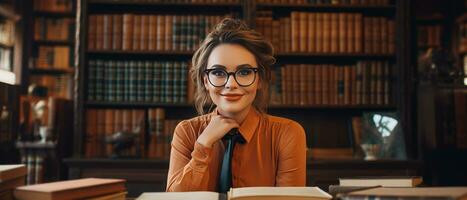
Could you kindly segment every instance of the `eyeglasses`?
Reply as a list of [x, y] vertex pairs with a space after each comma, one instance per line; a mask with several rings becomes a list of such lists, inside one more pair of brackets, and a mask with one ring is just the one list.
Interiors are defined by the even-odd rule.
[[204, 72], [207, 74], [208, 80], [213, 87], [224, 87], [227, 83], [230, 76], [231, 75], [233, 76], [235, 80], [240, 86], [245, 87], [249, 86], [253, 84], [256, 78], [256, 73], [258, 72], [258, 68], [243, 68], [239, 69], [234, 72], [227, 72], [226, 70], [218, 68], [215, 68], [211, 69], [206, 69]]

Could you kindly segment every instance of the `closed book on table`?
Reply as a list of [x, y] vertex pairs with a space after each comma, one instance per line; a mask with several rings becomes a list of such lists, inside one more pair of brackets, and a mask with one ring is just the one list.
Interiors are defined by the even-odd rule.
[[27, 170], [24, 164], [21, 164], [17, 165], [0, 165], [0, 183], [20, 177], [25, 176], [27, 172]]
[[88, 178], [75, 180], [54, 182], [20, 187], [15, 190], [14, 193], [15, 198], [19, 200], [54, 200], [75, 199], [92, 198], [114, 193], [117, 193], [126, 191], [125, 184], [125, 180], [119, 179], [110, 179]]
[[419, 199], [454, 200], [467, 200], [467, 187], [415, 187], [395, 188], [381, 187], [372, 189], [353, 192], [344, 195], [340, 195], [339, 198], [343, 200], [350, 200], [377, 199], [396, 199], [400, 200], [411, 199]]
[[377, 176], [373, 177], [360, 177], [344, 178], [340, 178], [339, 181], [340, 186], [357, 186], [361, 187], [372, 186], [395, 187], [414, 187], [420, 185], [423, 181], [422, 177], [420, 177], [414, 176], [416, 177], [408, 176]]
[[328, 189], [329, 194], [335, 197], [340, 194], [343, 194], [357, 191], [366, 190], [378, 187], [382, 187], [380, 186], [346, 186], [334, 185], [330, 185]]
[[3, 181], [0, 182], [0, 192], [6, 191], [7, 190], [11, 190], [11, 191], [17, 187], [22, 186], [25, 184], [25, 177], [23, 176], [11, 180]]
[[178, 199], [211, 200], [221, 200], [225, 199], [234, 200], [273, 200], [277, 199], [298, 200], [325, 200], [333, 198], [328, 194], [317, 187], [245, 187], [243, 188], [233, 188], [226, 194], [211, 192], [166, 192], [144, 193], [136, 200], [145, 200], [168, 199], [173, 200]]

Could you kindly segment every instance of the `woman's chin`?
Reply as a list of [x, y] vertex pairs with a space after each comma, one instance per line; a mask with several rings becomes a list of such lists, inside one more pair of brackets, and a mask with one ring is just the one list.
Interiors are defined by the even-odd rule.
[[222, 105], [218, 105], [218, 110], [221, 110], [219, 111], [233, 114], [239, 113], [247, 108], [249, 106], [245, 106], [238, 103], [234, 103], [230, 102], [228, 103], [222, 103]]

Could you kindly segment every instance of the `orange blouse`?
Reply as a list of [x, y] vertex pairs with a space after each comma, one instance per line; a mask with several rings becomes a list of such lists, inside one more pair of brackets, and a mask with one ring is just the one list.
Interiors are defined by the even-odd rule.
[[[245, 144], [236, 144], [233, 152], [232, 163], [232, 181], [233, 187], [265, 186], [305, 186], [306, 182], [306, 138], [304, 130], [300, 124], [292, 120], [259, 113], [252, 107], [244, 121], [239, 127], [239, 131], [246, 140]], [[212, 115], [216, 115], [218, 111], [183, 121], [175, 128], [172, 144], [166, 191], [216, 191], [224, 149], [224, 144], [221, 140], [215, 143], [209, 148], [198, 143], [197, 139], [209, 123]]]

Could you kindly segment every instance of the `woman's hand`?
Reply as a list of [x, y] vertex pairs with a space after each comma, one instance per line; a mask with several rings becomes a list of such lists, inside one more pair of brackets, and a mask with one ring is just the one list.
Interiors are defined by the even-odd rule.
[[224, 117], [220, 115], [216, 115], [211, 117], [211, 119], [208, 125], [204, 130], [200, 136], [198, 137], [197, 142], [208, 148], [212, 147], [212, 143], [213, 144], [219, 140], [232, 129], [234, 128], [238, 128], [239, 124], [233, 119]]

